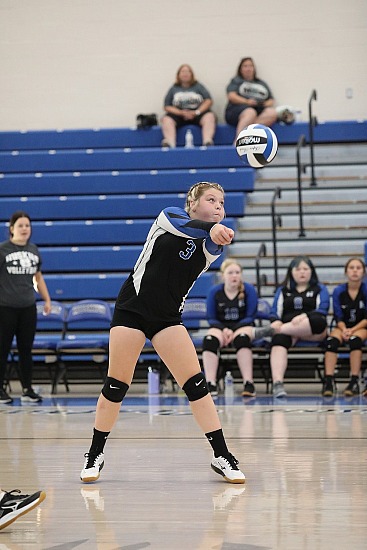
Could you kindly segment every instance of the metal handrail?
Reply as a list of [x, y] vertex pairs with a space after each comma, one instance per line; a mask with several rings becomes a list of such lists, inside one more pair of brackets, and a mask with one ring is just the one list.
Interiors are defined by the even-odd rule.
[[299, 138], [296, 149], [297, 169], [298, 194], [299, 212], [299, 237], [305, 237], [306, 235], [304, 230], [303, 219], [303, 213], [302, 190], [302, 180], [301, 171], [305, 172], [305, 167], [301, 164], [300, 155], [300, 150], [305, 144], [305, 136], [302, 134]]
[[266, 284], [267, 283], [267, 279], [265, 274], [264, 273], [261, 277], [260, 274], [260, 258], [262, 257], [266, 257], [267, 254], [266, 245], [263, 241], [260, 246], [255, 260], [256, 274], [256, 279], [257, 291], [258, 297], [261, 297], [261, 288], [262, 284]]
[[312, 112], [312, 101], [317, 99], [317, 94], [316, 90], [313, 90], [310, 97], [308, 106], [309, 114], [309, 134], [310, 150], [311, 172], [311, 186], [316, 186], [317, 184], [314, 171], [314, 137], [313, 128], [317, 125], [317, 121], [316, 117], [313, 117]]
[[281, 225], [281, 221], [280, 216], [276, 217], [275, 210], [275, 202], [277, 198], [281, 198], [281, 188], [277, 186], [274, 192], [273, 197], [271, 203], [272, 228], [273, 253], [274, 263], [274, 270], [275, 288], [279, 287], [278, 286], [278, 271], [277, 248], [277, 243], [276, 228]]

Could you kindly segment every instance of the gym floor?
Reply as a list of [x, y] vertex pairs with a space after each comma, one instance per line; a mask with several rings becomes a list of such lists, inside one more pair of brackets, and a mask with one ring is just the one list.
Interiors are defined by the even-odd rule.
[[367, 399], [360, 396], [348, 399], [339, 396], [326, 400], [317, 395], [318, 387], [288, 385], [289, 397], [283, 400], [264, 395], [260, 384], [257, 388], [260, 396], [247, 400], [237, 395], [227, 400], [223, 395], [215, 399], [229, 448], [238, 459], [247, 478], [245, 485], [232, 485], [225, 482], [210, 469], [211, 450], [192, 417], [186, 396], [174, 394], [148, 396], [145, 384], [133, 385], [121, 409], [120, 417], [106, 445], [105, 466], [97, 483], [83, 485], [78, 477], [91, 439], [96, 401], [101, 386], [71, 386], [71, 392], [50, 396], [46, 386], [40, 388], [45, 400], [39, 405], [20, 404], [16, 383], [13, 388], [14, 404], [0, 406], [0, 485], [4, 490], [21, 489], [24, 494], [44, 489], [48, 497], [41, 505], [0, 532], [0, 550], [141, 550], [276, 550], [335, 550], [348, 548], [358, 550], [366, 547], [367, 474], [366, 469]]

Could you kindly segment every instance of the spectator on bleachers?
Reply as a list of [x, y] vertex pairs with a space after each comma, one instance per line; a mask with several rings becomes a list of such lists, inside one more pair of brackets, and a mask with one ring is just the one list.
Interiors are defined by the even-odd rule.
[[21, 401], [34, 403], [43, 401], [41, 396], [34, 392], [32, 387], [33, 367], [32, 352], [31, 352], [36, 330], [36, 303], [34, 290], [35, 286], [45, 303], [44, 308], [45, 315], [51, 311], [51, 302], [47, 287], [41, 272], [41, 258], [37, 246], [29, 241], [31, 234], [31, 220], [27, 213], [18, 210], [12, 216], [9, 222], [9, 232], [10, 238], [0, 244], [0, 403], [11, 403], [13, 400], [5, 390], [4, 384], [8, 359], [14, 336], [16, 337], [19, 360], [21, 382], [23, 389]]
[[185, 209], [177, 207], [166, 207], [158, 216], [152, 226], [143, 249], [133, 270], [121, 289], [116, 302], [110, 333], [110, 349], [108, 374], [98, 401], [92, 441], [80, 477], [83, 482], [97, 481], [104, 464], [104, 447], [108, 436], [119, 415], [121, 403], [131, 384], [136, 364], [148, 338], [163, 361], [187, 396], [194, 416], [214, 452], [211, 464], [212, 469], [231, 483], [245, 483], [245, 476], [237, 466], [238, 462], [228, 450], [214, 402], [208, 390], [192, 340], [182, 322], [181, 314], [186, 296], [197, 279], [222, 252], [223, 246], [231, 243], [234, 236], [233, 230], [221, 223], [224, 218], [224, 190], [217, 183], [199, 182], [191, 187], [186, 197]]
[[288, 361], [288, 349], [296, 344], [297, 340], [302, 340], [314, 342], [322, 342], [326, 337], [327, 317], [330, 301], [328, 290], [323, 284], [319, 283], [315, 268], [311, 260], [306, 256], [297, 256], [290, 262], [284, 282], [276, 292], [270, 315], [271, 324], [269, 329], [274, 331], [271, 343], [270, 361], [273, 384], [273, 397], [283, 397], [287, 395], [283, 383]]
[[228, 101], [225, 112], [225, 119], [228, 124], [236, 127], [236, 137], [245, 127], [256, 123], [270, 126], [276, 122], [277, 118], [277, 113], [274, 104], [274, 99], [271, 91], [267, 83], [257, 77], [256, 68], [252, 57], [245, 57], [241, 59], [238, 67], [236, 76], [232, 79], [226, 89]]
[[254, 321], [257, 308], [258, 298], [254, 286], [242, 280], [242, 267], [234, 260], [229, 258], [222, 263], [220, 269], [223, 281], [210, 289], [207, 299], [207, 317], [210, 328], [203, 340], [203, 347], [202, 360], [209, 391], [214, 396], [218, 394], [217, 383], [217, 377], [220, 353], [220, 349], [231, 345], [235, 347], [238, 366], [244, 382], [243, 396], [255, 396], [256, 392], [253, 380], [252, 340], [254, 339]]
[[[366, 266], [360, 258], [350, 258], [345, 266], [345, 274], [348, 281], [336, 287], [332, 295], [334, 318], [337, 324], [326, 341], [325, 364], [325, 374], [322, 395], [331, 398], [334, 394], [334, 376], [337, 359], [338, 348], [342, 345], [348, 345], [350, 349], [350, 381], [343, 392], [346, 397], [360, 394], [359, 382], [362, 360], [362, 348], [367, 338], [367, 284], [363, 281], [366, 271]], [[363, 391], [363, 395], [367, 396], [367, 385]]]
[[162, 131], [163, 135], [162, 146], [174, 148], [176, 145], [176, 132], [177, 128], [187, 125], [197, 125], [201, 126], [202, 132], [202, 143], [206, 146], [212, 146], [214, 143], [213, 139], [216, 127], [216, 119], [214, 113], [210, 110], [213, 103], [211, 96], [206, 87], [196, 80], [193, 70], [189, 65], [184, 64], [179, 67], [174, 85], [168, 91], [164, 101], [164, 108], [166, 113], [162, 118]]

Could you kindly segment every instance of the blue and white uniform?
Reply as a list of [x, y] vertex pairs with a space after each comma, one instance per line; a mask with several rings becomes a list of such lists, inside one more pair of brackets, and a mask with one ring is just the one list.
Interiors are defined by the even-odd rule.
[[115, 312], [112, 325], [132, 326], [131, 316], [140, 321], [138, 325], [131, 328], [140, 328], [150, 340], [155, 334], [164, 328], [173, 325], [182, 324], [181, 315], [186, 297], [198, 277], [209, 268], [222, 252], [223, 248], [217, 245], [210, 239], [209, 232], [216, 222], [208, 222], [192, 219], [184, 209], [175, 207], [168, 207], [161, 212], [153, 224], [148, 234], [146, 242], [133, 270], [121, 289], [116, 302]]

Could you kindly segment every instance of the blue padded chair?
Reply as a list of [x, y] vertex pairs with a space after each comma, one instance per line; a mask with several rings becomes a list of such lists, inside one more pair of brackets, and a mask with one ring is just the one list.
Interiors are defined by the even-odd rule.
[[202, 299], [188, 298], [185, 302], [184, 308], [182, 314], [182, 320], [185, 327], [187, 328], [194, 343], [195, 347], [201, 347], [202, 343], [202, 335], [201, 337], [195, 334], [201, 328], [206, 324], [207, 315], [207, 311], [206, 300]]
[[53, 388], [53, 393], [57, 393], [57, 385], [61, 378], [65, 377], [67, 382], [67, 373], [70, 366], [75, 362], [80, 368], [81, 362], [85, 363], [89, 366], [93, 364], [97, 365], [102, 380], [104, 380], [107, 367], [108, 354], [109, 332], [111, 318], [111, 311], [109, 303], [101, 300], [81, 300], [71, 305], [67, 313], [65, 325], [65, 331], [64, 338], [57, 345], [57, 350], [60, 368], [54, 379]]
[[271, 305], [270, 304], [266, 299], [260, 298], [258, 300], [258, 304], [255, 318], [259, 320], [269, 320], [270, 318]]

